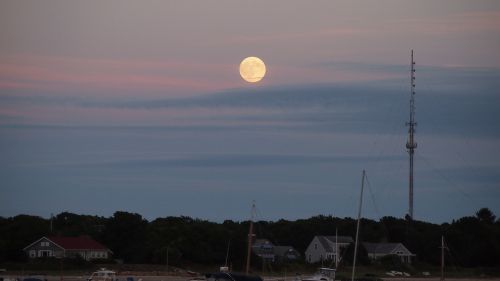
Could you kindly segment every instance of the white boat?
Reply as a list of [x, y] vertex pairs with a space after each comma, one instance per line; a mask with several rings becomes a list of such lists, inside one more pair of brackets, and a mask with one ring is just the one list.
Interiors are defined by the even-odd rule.
[[87, 278], [87, 281], [115, 281], [119, 280], [116, 278], [116, 272], [110, 270], [104, 269], [106, 268], [101, 268], [101, 270], [96, 271], [92, 273], [90, 277]]
[[308, 278], [303, 278], [302, 281], [334, 281], [335, 279], [335, 274], [336, 270], [332, 268], [328, 268], [322, 267], [323, 268], [319, 268], [318, 270], [315, 274]]

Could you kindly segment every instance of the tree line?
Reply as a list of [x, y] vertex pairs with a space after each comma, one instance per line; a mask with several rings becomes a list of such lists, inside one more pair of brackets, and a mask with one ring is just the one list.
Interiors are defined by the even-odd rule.
[[[148, 221], [139, 214], [119, 211], [109, 217], [82, 215], [66, 212], [61, 213], [50, 219], [28, 215], [20, 215], [12, 217], [0, 217], [0, 263], [11, 262], [22, 262], [27, 260], [23, 248], [42, 237], [55, 235], [68, 236], [88, 235], [105, 245], [113, 251], [113, 258], [129, 263], [165, 264], [168, 252], [169, 264], [176, 265], [191, 263], [212, 265], [225, 263], [228, 241], [230, 244], [229, 259], [235, 268], [243, 268], [249, 225], [249, 221], [235, 221], [227, 220], [221, 223], [187, 217], [166, 217]], [[488, 208], [483, 208], [473, 215], [454, 220], [450, 223], [439, 224], [393, 217], [384, 217], [379, 220], [361, 219], [360, 241], [369, 242], [402, 242], [416, 257], [418, 262], [439, 266], [440, 258], [441, 235], [445, 237], [449, 257], [448, 262], [465, 267], [477, 267], [482, 266], [495, 267], [500, 266], [500, 221]], [[255, 223], [254, 232], [258, 238], [267, 238], [276, 245], [294, 246], [302, 255], [315, 235], [334, 235], [337, 230], [340, 235], [355, 237], [356, 219], [320, 215], [305, 219], [294, 220], [260, 221]]]

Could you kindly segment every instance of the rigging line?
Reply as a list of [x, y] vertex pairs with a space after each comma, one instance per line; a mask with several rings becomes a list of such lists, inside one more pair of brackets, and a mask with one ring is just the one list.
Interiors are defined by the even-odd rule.
[[[476, 155], [481, 155], [480, 151], [476, 149], [478, 147], [470, 144], [470, 141], [472, 134], [462, 134], [458, 140], [462, 142], [465, 146], [467, 150], [472, 151]], [[469, 162], [465, 158], [459, 151], [464, 151], [456, 143], [452, 142], [447, 142], [446, 145], [448, 146], [453, 145], [455, 149], [453, 150], [458, 158], [468, 165]], [[443, 132], [445, 128], [439, 125], [439, 122], [430, 122], [425, 124], [426, 126], [438, 132]], [[450, 105], [445, 104], [438, 98], [433, 100], [433, 104], [434, 102], [437, 108], [446, 108]], [[424, 88], [426, 88], [428, 93], [437, 93], [438, 95], [442, 95], [442, 92], [433, 90], [429, 84], [422, 84]]]
[[[389, 178], [390, 177], [395, 177], [399, 178], [404, 168], [405, 170], [406, 168], [407, 162], [405, 161], [396, 161], [400, 163], [395, 167], [397, 168], [393, 169], [387, 173], [385, 175], [385, 176], [382, 181], [383, 185], [388, 186], [392, 185], [390, 184], [388, 184], [387, 181]], [[385, 198], [386, 192], [387, 194], [387, 189], [383, 189], [381, 195], [381, 190], [379, 190], [379, 196], [381, 196]], [[379, 181], [380, 183], [380, 178], [379, 177]], [[385, 171], [387, 172], [388, 170]], [[380, 184], [378, 185], [381, 186]]]
[[255, 227], [257, 228], [258, 234], [261, 236], [259, 237], [264, 237], [264, 235], [263, 226], [257, 222], [262, 221], [263, 221], [263, 217], [261, 211], [260, 213], [260, 209], [255, 205], [255, 211], [254, 215], [255, 215], [254, 219]]
[[463, 191], [462, 189], [464, 189], [460, 184], [456, 184], [454, 183], [440, 171], [436, 168], [421, 154], [419, 154], [419, 158], [421, 158], [431, 169], [432, 170], [441, 177], [451, 186], [457, 187], [459, 187], [455, 189], [458, 190], [460, 194], [462, 194], [465, 198], [470, 199], [476, 199], [469, 194]]
[[254, 216], [255, 221], [257, 221], [262, 220], [262, 216], [263, 217], [258, 207], [256, 205], [255, 207], [255, 218]]
[[458, 272], [457, 265], [459, 266], [464, 263], [463, 262], [459, 257], [460, 256], [455, 255], [451, 248], [448, 245], [447, 241], [445, 239], [444, 243], [446, 252], [450, 258], [449, 261], [452, 265], [455, 271]]
[[371, 185], [368, 179], [367, 175], [365, 175], [365, 177], [368, 187], [371, 197], [374, 207], [377, 218], [380, 218], [380, 213], [377, 205], [376, 202], [373, 191], [372, 190]]
[[[404, 107], [398, 106], [396, 106], [397, 99], [392, 99], [392, 102], [386, 115], [387, 116], [389, 120], [386, 120], [385, 124], [389, 124], [391, 123], [389, 118], [394, 114], [392, 113], [396, 113], [395, 117], [396, 116], [400, 116], [402, 112], [403, 108]], [[385, 144], [390, 143], [388, 144], [392, 144], [395, 138], [396, 137], [400, 135], [396, 132], [398, 132], [401, 127], [402, 127], [399, 122], [392, 122], [392, 125], [388, 132], [383, 135], [388, 135], [389, 133], [389, 141], [387, 142], [382, 142]], [[379, 153], [373, 165], [373, 169], [375, 170], [377, 168], [381, 158], [382, 158], [383, 153], [384, 155], [388, 146], [386, 145], [381, 148]], [[377, 139], [374, 142], [374, 150], [377, 145]], [[378, 133], [376, 138], [379, 138], [382, 133]], [[394, 110], [396, 107], [398, 110]]]

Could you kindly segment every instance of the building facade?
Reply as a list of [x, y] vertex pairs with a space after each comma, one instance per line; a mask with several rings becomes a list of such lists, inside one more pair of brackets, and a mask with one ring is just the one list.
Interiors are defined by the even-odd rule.
[[[315, 263], [326, 260], [334, 260], [338, 257], [339, 262], [342, 259], [340, 254], [343, 249], [348, 247], [353, 241], [352, 237], [348, 236], [315, 236], [310, 243], [307, 248], [305, 252], [305, 256], [306, 262], [311, 263]], [[337, 255], [337, 247], [339, 252]]]
[[70, 237], [53, 236], [51, 237], [43, 237], [34, 242], [23, 249], [29, 258], [35, 258], [54, 257], [58, 258], [79, 256], [86, 260], [103, 259], [107, 259], [111, 257], [112, 251], [107, 248], [103, 245], [88, 236]]
[[294, 261], [299, 259], [301, 255], [294, 247], [290, 246], [285, 246], [275, 245], [266, 239], [257, 239], [252, 246], [252, 252], [266, 262], [272, 262], [272, 263], [276, 262], [280, 263], [281, 262], [285, 262]]
[[363, 245], [366, 250], [369, 258], [373, 260], [377, 260], [384, 256], [393, 255], [400, 257], [402, 263], [411, 263], [416, 254], [411, 253], [402, 243], [372, 243], [364, 242]]

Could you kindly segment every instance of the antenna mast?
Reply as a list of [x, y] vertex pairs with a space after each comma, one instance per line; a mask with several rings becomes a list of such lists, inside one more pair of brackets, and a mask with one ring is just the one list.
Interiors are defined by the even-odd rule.
[[409, 135], [408, 140], [406, 144], [407, 151], [409, 155], [409, 211], [408, 215], [411, 220], [413, 219], [413, 183], [414, 179], [413, 172], [414, 160], [413, 162], [414, 151], [417, 146], [417, 144], [414, 139], [415, 128], [417, 124], [415, 121], [415, 65], [413, 53], [413, 50], [411, 50], [411, 76], [410, 74], [411, 82], [411, 86], [410, 88], [411, 92], [410, 103], [410, 117], [409, 122], [406, 122], [406, 126], [409, 126]]

